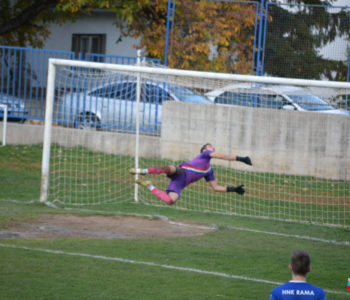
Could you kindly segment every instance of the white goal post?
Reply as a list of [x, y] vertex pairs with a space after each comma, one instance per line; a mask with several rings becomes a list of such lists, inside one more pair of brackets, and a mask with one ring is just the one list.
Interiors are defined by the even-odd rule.
[[[207, 142], [214, 143], [218, 152], [227, 154], [248, 155], [253, 159], [253, 167], [249, 168], [232, 162], [228, 163], [212, 160], [218, 184], [226, 185], [244, 183], [247, 191], [243, 197], [229, 193], [213, 193], [202, 180], [186, 188], [174, 208], [229, 214], [341, 226], [350, 226], [350, 185], [349, 160], [350, 156], [349, 129], [350, 116], [346, 109], [335, 109], [322, 100], [332, 101], [336, 96], [350, 94], [350, 83], [205, 72], [174, 69], [112, 64], [56, 59], [50, 59], [49, 64], [42, 163], [41, 202], [56, 202], [65, 205], [95, 205], [100, 206], [129, 202], [134, 200], [157, 206], [164, 205], [145, 188], [138, 188], [128, 170], [132, 167], [146, 168], [152, 165], [173, 164], [191, 159], [198, 154], [199, 146]], [[164, 190], [168, 179], [164, 176], [149, 176], [156, 186]], [[291, 93], [281, 89], [286, 86], [299, 91]]]
[[5, 146], [6, 144], [6, 140], [7, 124], [7, 105], [3, 104], [0, 104], [0, 108], [4, 109], [3, 110], [3, 122], [2, 139], [2, 145]]

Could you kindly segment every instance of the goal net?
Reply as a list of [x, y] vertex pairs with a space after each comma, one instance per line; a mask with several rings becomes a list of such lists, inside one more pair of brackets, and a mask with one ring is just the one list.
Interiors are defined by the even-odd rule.
[[[177, 165], [182, 162], [189, 161], [199, 154], [201, 146], [208, 142], [212, 143], [218, 153], [251, 157], [254, 166], [249, 166], [237, 161], [210, 159], [217, 183], [223, 186], [244, 184], [245, 194], [214, 192], [204, 178], [183, 189], [180, 199], [170, 208], [208, 212], [350, 227], [350, 116], [348, 111], [334, 108], [333, 101], [350, 92], [350, 83], [237, 75], [135, 66], [105, 64], [51, 59], [48, 79], [42, 174], [41, 201], [48, 201], [66, 206], [81, 206], [94, 205], [105, 209], [123, 203], [141, 202], [153, 206], [167, 206], [146, 188], [135, 185], [135, 179], [141, 176], [128, 174], [130, 168], [147, 168], [153, 166]], [[166, 190], [170, 179], [164, 174], [142, 176], [159, 189]]]

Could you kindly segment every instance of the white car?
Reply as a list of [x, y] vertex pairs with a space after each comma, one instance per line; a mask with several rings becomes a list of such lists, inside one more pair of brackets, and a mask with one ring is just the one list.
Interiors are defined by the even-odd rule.
[[[126, 80], [113, 83], [110, 83], [88, 91], [84, 91], [77, 93], [67, 93], [60, 98], [58, 108], [57, 121], [76, 128], [87, 129], [97, 128], [101, 129], [123, 131], [134, 130], [136, 125], [136, 82], [133, 80]], [[140, 130], [144, 132], [158, 132], [160, 129], [162, 114], [162, 102], [167, 101], [192, 102], [197, 103], [212, 104], [207, 98], [190, 90], [177, 85], [152, 81], [147, 82], [143, 82], [141, 87], [140, 114]]]
[[336, 109], [327, 102], [315, 95], [311, 94], [303, 88], [293, 86], [279, 85], [254, 86], [251, 84], [234, 84], [206, 93], [205, 95], [212, 103], [254, 107], [268, 108], [303, 111], [310, 111], [324, 113], [332, 113], [336, 114], [349, 115], [349, 111]]

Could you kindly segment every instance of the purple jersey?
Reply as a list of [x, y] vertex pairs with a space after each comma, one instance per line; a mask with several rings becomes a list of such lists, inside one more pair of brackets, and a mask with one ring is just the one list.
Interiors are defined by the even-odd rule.
[[181, 190], [188, 185], [204, 177], [206, 181], [214, 181], [215, 179], [213, 171], [210, 165], [210, 159], [211, 159], [210, 155], [213, 151], [208, 150], [201, 153], [189, 162], [181, 163], [179, 166], [185, 171], [184, 174], [170, 176], [170, 181], [169, 185], [167, 189], [168, 192], [172, 191], [177, 193], [179, 195], [181, 194]]
[[180, 164], [180, 167], [185, 170], [186, 176], [186, 186], [193, 182], [197, 181], [202, 178], [204, 177], [207, 181], [211, 181], [215, 180], [214, 174], [212, 169], [210, 165], [210, 158], [211, 160], [210, 154], [214, 151], [210, 151], [209, 150], [202, 152], [189, 162], [184, 163]]
[[270, 296], [270, 300], [298, 300], [296, 299], [303, 300], [326, 300], [326, 296], [324, 291], [320, 288], [309, 283], [302, 281], [290, 281], [286, 283], [273, 289]]

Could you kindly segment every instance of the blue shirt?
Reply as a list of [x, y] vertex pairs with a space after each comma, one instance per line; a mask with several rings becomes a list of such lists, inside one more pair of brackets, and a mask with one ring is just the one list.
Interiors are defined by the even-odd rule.
[[273, 289], [270, 296], [270, 300], [326, 300], [326, 296], [324, 291], [320, 288], [304, 281], [290, 281]]

